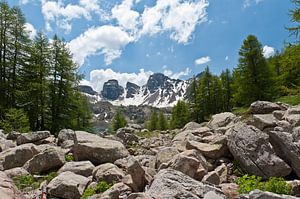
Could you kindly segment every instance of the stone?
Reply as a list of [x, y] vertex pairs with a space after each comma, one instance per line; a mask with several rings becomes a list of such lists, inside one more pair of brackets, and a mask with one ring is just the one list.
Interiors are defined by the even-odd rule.
[[81, 161], [77, 162], [68, 162], [63, 165], [64, 166], [60, 168], [57, 173], [59, 174], [68, 171], [70, 171], [76, 174], [81, 175], [87, 177], [92, 176], [92, 173], [95, 167], [90, 161]]
[[226, 126], [232, 122], [236, 119], [236, 115], [230, 112], [225, 112], [223, 113], [217, 114], [212, 116], [212, 118], [209, 122], [207, 126], [212, 129], [216, 129], [221, 127], [225, 127]]
[[103, 193], [94, 195], [90, 197], [88, 198], [90, 199], [119, 199], [119, 197], [120, 193], [118, 189], [113, 189], [113, 187], [107, 190]]
[[226, 165], [224, 163], [222, 164], [215, 169], [215, 171], [218, 175], [220, 179], [220, 183], [224, 183], [227, 182], [228, 169]]
[[158, 171], [160, 172], [155, 176], [153, 181], [150, 187], [146, 192], [149, 196], [155, 198], [172, 199], [176, 198], [195, 199], [203, 199], [208, 192], [214, 192], [216, 197], [223, 199], [227, 197], [222, 193], [220, 189], [214, 187], [207, 184], [204, 184], [191, 178], [188, 176], [178, 171], [171, 169], [166, 169]]
[[194, 130], [202, 127], [203, 126], [195, 122], [191, 122], [187, 123], [183, 128], [182, 131], [189, 130]]
[[102, 138], [96, 135], [81, 131], [77, 131], [75, 132], [76, 136], [75, 143], [73, 149], [72, 149], [74, 157], [76, 161], [88, 160], [92, 162], [94, 165], [98, 165], [104, 163], [112, 163], [118, 159], [123, 158], [129, 155], [129, 152], [128, 152], [123, 144], [117, 141]]
[[118, 84], [118, 81], [114, 79], [110, 80], [108, 80], [108, 81], [104, 83], [103, 88], [101, 92], [102, 96], [106, 99], [111, 100], [117, 100], [124, 92], [124, 88]]
[[9, 133], [8, 134], [6, 138], [6, 139], [11, 140], [17, 140], [18, 136], [22, 135], [21, 134], [20, 132], [13, 131]]
[[152, 197], [145, 193], [132, 193], [132, 195], [131, 193], [127, 199], [154, 199]]
[[291, 185], [292, 189], [291, 191], [291, 195], [298, 197], [300, 197], [300, 180], [295, 180], [291, 181], [287, 181], [288, 184]]
[[70, 141], [74, 142], [75, 136], [75, 132], [71, 129], [62, 129], [59, 133], [57, 139], [58, 137], [58, 142], [56, 143], [60, 146], [66, 141]]
[[228, 133], [228, 147], [231, 153], [234, 157], [240, 164], [241, 168], [247, 172], [254, 175], [260, 176], [266, 179], [270, 177], [283, 177], [289, 175], [292, 169], [281, 159], [276, 155], [274, 150], [269, 141], [269, 136], [253, 126], [249, 126], [243, 123], [237, 123]]
[[130, 186], [132, 190], [136, 192], [141, 191], [143, 191], [146, 184], [145, 173], [144, 169], [141, 166], [137, 160], [132, 157], [129, 157], [128, 160], [127, 165], [127, 169], [126, 169], [128, 174], [132, 177], [133, 184]]
[[186, 144], [186, 149], [194, 149], [198, 150], [206, 157], [213, 159], [218, 159], [218, 158], [226, 156], [228, 153], [227, 146], [223, 144], [211, 144], [203, 143], [195, 141], [188, 141]]
[[39, 152], [38, 151], [34, 144], [28, 143], [30, 144], [26, 144], [11, 148], [0, 153], [0, 170], [6, 170], [18, 167], [22, 167], [25, 163], [35, 155]]
[[293, 169], [297, 176], [300, 177], [300, 166], [299, 168], [300, 162], [300, 149], [298, 145], [297, 147], [297, 144], [293, 142], [293, 138], [292, 134], [284, 132], [271, 131], [269, 134], [270, 137], [270, 141], [277, 155], [287, 162]]
[[290, 196], [286, 195], [281, 195], [269, 192], [263, 192], [259, 190], [254, 190], [249, 193], [249, 199], [297, 199], [297, 197]]
[[263, 130], [267, 128], [274, 127], [276, 126], [277, 119], [272, 115], [274, 114], [254, 114], [253, 117], [253, 121], [252, 125], [259, 129], [263, 131]]
[[137, 143], [139, 140], [139, 139], [136, 135], [132, 134], [135, 132], [135, 129], [126, 127], [127, 128], [122, 128], [118, 129], [115, 135], [118, 138], [122, 140], [123, 144], [127, 145], [132, 143], [135, 142]]
[[7, 199], [25, 199], [18, 190], [16, 186], [15, 186], [13, 182], [4, 172], [0, 171], [0, 198]]
[[24, 166], [23, 166], [29, 173], [34, 174], [38, 174], [42, 173], [59, 168], [64, 165], [65, 161], [65, 152], [59, 148], [55, 147], [53, 147], [45, 150], [36, 155], [26, 162]]
[[168, 163], [173, 157], [174, 156], [177, 154], [179, 154], [179, 152], [176, 148], [172, 147], [165, 147], [161, 149], [160, 149], [157, 154], [156, 156], [155, 167], [155, 168], [159, 168], [162, 163]]
[[273, 116], [278, 120], [282, 120], [285, 114], [285, 111], [277, 110], [273, 112]]
[[38, 132], [24, 133], [17, 137], [17, 145], [19, 145], [27, 143], [33, 143], [47, 138], [51, 135], [49, 131], [36, 131]]
[[108, 182], [106, 183], [112, 184], [110, 183], [120, 182], [125, 175], [124, 172], [115, 165], [111, 163], [104, 163], [106, 164], [102, 164], [94, 168], [93, 172], [92, 173], [94, 180], [95, 178], [97, 182], [104, 181]]
[[181, 153], [181, 154], [185, 155], [189, 157], [193, 157], [196, 158], [205, 169], [205, 170], [209, 171], [213, 170], [213, 166], [209, 163], [201, 153], [201, 152], [195, 149], [191, 149], [193, 150], [187, 150]]
[[13, 141], [9, 140], [7, 140], [1, 137], [0, 140], [0, 152], [7, 150], [7, 149], [16, 147], [16, 145]]
[[7, 176], [12, 179], [15, 177], [26, 176], [24, 175], [29, 175], [29, 172], [22, 167], [17, 167], [12, 169], [6, 170], [4, 171]]
[[50, 196], [65, 199], [80, 199], [86, 187], [90, 180], [87, 178], [83, 176], [75, 174], [69, 171], [60, 174], [52, 180], [51, 181], [47, 186], [47, 192]]
[[285, 110], [285, 108], [276, 103], [265, 101], [255, 101], [257, 102], [253, 102], [250, 106], [250, 112], [253, 114], [268, 114], [274, 112], [272, 111], [281, 110]]
[[240, 195], [238, 191], [239, 191], [239, 185], [238, 185], [234, 183], [225, 183], [218, 185], [220, 186], [222, 191], [227, 197], [231, 199], [235, 199], [238, 198], [239, 194]]
[[220, 178], [220, 177], [216, 171], [213, 171], [208, 173], [203, 177], [202, 182], [208, 183], [216, 185], [219, 185], [221, 181]]

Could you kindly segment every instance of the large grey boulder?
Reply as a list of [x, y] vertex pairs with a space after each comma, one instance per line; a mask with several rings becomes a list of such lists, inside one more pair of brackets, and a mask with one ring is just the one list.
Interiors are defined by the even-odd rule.
[[36, 132], [24, 133], [17, 137], [17, 145], [19, 145], [27, 143], [34, 143], [47, 138], [51, 135], [49, 131], [38, 131]]
[[281, 195], [269, 192], [263, 192], [259, 190], [254, 190], [249, 193], [249, 199], [296, 199], [299, 197], [295, 197], [286, 195]]
[[87, 160], [91, 161], [94, 165], [98, 165], [104, 163], [112, 163], [116, 160], [122, 158], [123, 158], [129, 155], [129, 152], [128, 152], [123, 144], [117, 141], [102, 138], [96, 135], [81, 131], [76, 131], [75, 134], [76, 134], [75, 143], [73, 149], [72, 149], [75, 160], [79, 161], [82, 160]]
[[7, 150], [7, 149], [16, 147], [16, 145], [13, 141], [9, 140], [7, 140], [4, 138], [0, 137], [0, 152]]
[[281, 159], [276, 155], [269, 141], [269, 136], [253, 126], [249, 126], [243, 123], [237, 123], [228, 133], [228, 147], [235, 159], [239, 162], [242, 169], [251, 174], [260, 176], [264, 178], [286, 176], [291, 173], [291, 168]]
[[75, 136], [75, 132], [71, 129], [62, 129], [59, 133], [57, 139], [58, 137], [58, 141], [57, 143], [60, 147], [64, 142], [69, 141], [74, 142]]
[[253, 114], [268, 114], [274, 112], [272, 111], [281, 110], [285, 110], [285, 107], [280, 105], [276, 103], [265, 101], [255, 101], [257, 102], [253, 102], [250, 106], [250, 112]]
[[16, 186], [15, 186], [13, 182], [5, 173], [1, 171], [0, 174], [0, 198], [3, 199], [25, 199], [18, 190]]
[[30, 159], [35, 155], [38, 154], [38, 151], [34, 144], [29, 143], [31, 144], [26, 144], [12, 148], [11, 148], [0, 153], [0, 170], [7, 170], [12, 168], [21, 167]]
[[215, 144], [205, 143], [194, 141], [188, 141], [186, 144], [186, 149], [190, 150], [191, 149], [195, 149], [201, 152], [204, 156], [213, 159], [217, 159], [226, 156], [228, 156], [228, 149], [225, 143]]
[[122, 128], [118, 129], [115, 135], [118, 138], [122, 140], [123, 144], [127, 145], [132, 143], [135, 142], [137, 143], [139, 140], [139, 138], [135, 135], [134, 134], [134, 133], [136, 130], [132, 128], [126, 127], [124, 128]]
[[218, 114], [212, 116], [212, 118], [209, 122], [207, 126], [210, 128], [215, 129], [222, 127], [224, 127], [231, 123], [236, 119], [236, 115], [230, 112], [226, 112]]
[[272, 131], [269, 133], [270, 137], [270, 141], [273, 146], [275, 151], [279, 157], [280, 157], [284, 160], [291, 166], [299, 178], [300, 176], [300, 147], [294, 142], [293, 135], [285, 132]]
[[226, 199], [225, 195], [218, 189], [212, 186], [199, 182], [180, 172], [172, 169], [165, 169], [160, 171], [155, 177], [150, 187], [145, 193], [154, 198], [172, 199], [176, 198], [195, 199], [200, 199], [204, 198], [209, 199], [209, 195], [214, 195], [213, 199], [214, 198], [219, 199]]
[[156, 156], [155, 167], [155, 168], [159, 168], [161, 164], [166, 163], [168, 163], [173, 157], [174, 156], [177, 154], [179, 154], [179, 152], [176, 148], [172, 147], [165, 147], [161, 149], [160, 149], [157, 154]]
[[86, 187], [90, 180], [87, 178], [83, 176], [75, 174], [69, 171], [60, 174], [51, 181], [47, 186], [47, 192], [50, 196], [59, 198], [64, 199], [80, 199]]
[[21, 134], [22, 133], [15, 131], [11, 131], [13, 132], [8, 133], [6, 139], [11, 140], [17, 140], [17, 139]]
[[294, 106], [296, 107], [292, 107], [287, 110], [286, 113], [283, 118], [284, 119], [294, 126], [295, 127], [300, 126], [300, 106]]
[[276, 126], [276, 122], [279, 121], [272, 115], [274, 114], [254, 114], [253, 117], [253, 121], [252, 125], [259, 129], [263, 131], [264, 130], [267, 128], [271, 128]]
[[92, 171], [93, 177], [97, 182], [103, 181], [105, 181], [108, 183], [120, 182], [125, 175], [123, 171], [115, 165], [111, 163], [105, 163], [94, 168], [93, 173]]
[[6, 170], [4, 171], [9, 178], [13, 179], [14, 177], [18, 177], [22, 176], [29, 175], [29, 172], [22, 167], [17, 167], [12, 169]]
[[23, 167], [30, 173], [33, 174], [38, 174], [59, 168], [64, 165], [65, 161], [65, 152], [59, 148], [57, 147], [50, 147], [52, 148], [47, 148], [47, 149], [34, 156], [34, 157], [27, 161]]
[[184, 126], [182, 130], [184, 131], [187, 130], [194, 130], [202, 127], [204, 126], [195, 122], [190, 122], [188, 123]]
[[76, 174], [81, 175], [87, 177], [91, 176], [94, 168], [96, 167], [89, 161], [80, 161], [78, 162], [69, 162], [65, 163], [63, 167], [62, 167], [58, 170], [58, 174], [68, 171], [70, 171]]

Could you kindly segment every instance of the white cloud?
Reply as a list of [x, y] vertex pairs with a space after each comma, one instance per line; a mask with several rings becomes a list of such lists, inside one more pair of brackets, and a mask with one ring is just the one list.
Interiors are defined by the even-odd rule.
[[28, 33], [30, 38], [33, 39], [37, 34], [37, 32], [33, 25], [29, 23], [25, 23], [25, 29]]
[[243, 6], [245, 8], [246, 8], [252, 5], [253, 4], [258, 4], [264, 0], [245, 0]]
[[94, 54], [99, 53], [104, 55], [104, 60], [107, 65], [111, 64], [114, 59], [120, 57], [122, 50], [126, 45], [134, 40], [128, 33], [124, 31], [119, 27], [104, 25], [106, 26], [94, 27], [90, 28], [79, 36], [73, 40], [69, 43], [69, 47], [73, 55], [74, 60], [81, 66], [84, 62], [87, 57]]
[[90, 72], [90, 81], [85, 80], [81, 82], [81, 84], [93, 86], [91, 87], [98, 92], [102, 91], [103, 87], [103, 84], [107, 81], [111, 79], [115, 79], [118, 80], [119, 84], [120, 85], [124, 87], [125, 87], [127, 82], [131, 82], [141, 86], [145, 85], [148, 80], [149, 76], [154, 73], [150, 71], [144, 71], [144, 69], [139, 69], [141, 70], [137, 73], [124, 73], [116, 72], [111, 69], [102, 69], [98, 70], [94, 70]]
[[274, 54], [275, 56], [275, 48], [265, 45], [263, 48], [263, 54], [265, 58], [268, 58], [273, 56]]
[[225, 59], [225, 61], [228, 61], [229, 60], [229, 56], [226, 56]]
[[191, 69], [188, 67], [186, 68], [182, 71], [180, 71], [176, 73], [175, 74], [172, 70], [168, 69], [165, 66], [164, 70], [165, 69], [163, 73], [165, 73], [163, 74], [173, 79], [180, 79], [181, 77], [189, 75], [191, 73]]
[[152, 35], [158, 33], [167, 31], [171, 31], [170, 38], [180, 43], [187, 43], [195, 29], [196, 25], [203, 22], [207, 21], [207, 16], [206, 9], [209, 4], [207, 0], [200, 0], [197, 2], [188, 1], [172, 0], [157, 0], [156, 5], [152, 7], [146, 7], [142, 15], [141, 19], [143, 27], [141, 31], [141, 35], [146, 34]]
[[74, 19], [77, 19], [84, 18], [87, 20], [91, 20], [92, 16], [90, 15], [94, 13], [100, 14], [101, 12], [100, 6], [98, 5], [97, 0], [79, 0], [79, 4], [69, 4], [65, 5], [62, 0], [52, 1], [54, 0], [41, 0], [42, 6], [42, 13], [45, 19], [46, 28], [49, 32], [50, 31], [52, 30], [51, 23], [55, 23], [58, 27], [66, 31], [66, 33], [70, 32], [72, 28], [72, 23], [70, 22]]
[[202, 57], [195, 60], [195, 64], [197, 65], [201, 65], [207, 63], [211, 61], [211, 58], [208, 56], [204, 57]]

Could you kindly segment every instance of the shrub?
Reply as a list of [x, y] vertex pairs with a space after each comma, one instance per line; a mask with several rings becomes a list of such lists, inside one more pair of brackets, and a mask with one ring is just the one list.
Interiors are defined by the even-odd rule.
[[43, 181], [47, 180], [47, 182], [49, 182], [58, 175], [57, 174], [56, 172], [50, 172], [48, 174], [37, 179], [36, 179], [31, 175], [26, 175], [14, 177], [13, 180], [15, 184], [20, 190], [26, 188], [31, 187], [33, 189], [37, 189]]
[[24, 133], [29, 131], [30, 130], [28, 117], [27, 116], [25, 112], [21, 109], [10, 108], [12, 109], [8, 109], [4, 115], [4, 118], [0, 120], [0, 128], [3, 128], [6, 132], [10, 132], [13, 130], [18, 131]]
[[102, 181], [100, 182], [99, 182], [97, 186], [94, 188], [88, 188], [86, 189], [81, 197], [81, 199], [86, 199], [93, 195], [105, 192], [107, 190], [110, 188], [111, 188], [112, 185], [108, 184], [106, 181]]
[[71, 154], [66, 154], [65, 156], [65, 160], [68, 162], [74, 161], [74, 156]]
[[287, 184], [283, 178], [279, 178], [273, 177], [264, 182], [263, 182], [261, 177], [256, 176], [252, 175], [244, 175], [236, 180], [236, 183], [240, 186], [239, 191], [240, 194], [246, 194], [253, 190], [258, 189], [262, 191], [266, 191], [281, 194], [291, 195], [291, 185]]

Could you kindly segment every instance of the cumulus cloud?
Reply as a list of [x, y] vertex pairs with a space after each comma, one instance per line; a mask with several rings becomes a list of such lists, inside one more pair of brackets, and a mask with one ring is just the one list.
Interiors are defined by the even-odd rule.
[[145, 85], [148, 80], [149, 76], [154, 73], [150, 71], [146, 71], [143, 69], [139, 69], [141, 70], [137, 73], [124, 73], [116, 72], [111, 69], [102, 69], [98, 70], [94, 70], [90, 72], [90, 81], [85, 80], [80, 83], [83, 85], [89, 85], [95, 90], [98, 92], [102, 91], [103, 87], [103, 84], [107, 81], [111, 79], [115, 79], [118, 80], [119, 84], [124, 87], [125, 87], [127, 82], [131, 82], [141, 86]]
[[265, 58], [268, 58], [273, 56], [274, 54], [275, 56], [275, 48], [265, 45], [263, 48], [263, 54]]
[[25, 23], [25, 29], [28, 33], [30, 38], [33, 39], [37, 34], [37, 32], [33, 25], [29, 23]]
[[263, 1], [264, 0], [245, 0], [243, 6], [245, 8], [246, 8], [254, 4], [257, 4]]
[[204, 56], [206, 57], [202, 57], [195, 60], [195, 64], [197, 65], [201, 65], [207, 63], [211, 61], [211, 58], [208, 56]]
[[41, 0], [42, 8], [42, 13], [45, 19], [46, 28], [49, 32], [50, 31], [52, 30], [51, 23], [55, 23], [58, 27], [66, 31], [66, 33], [70, 32], [72, 28], [72, 20], [75, 19], [85, 18], [87, 20], [91, 20], [92, 16], [90, 15], [94, 13], [100, 14], [101, 12], [100, 6], [98, 5], [97, 0], [79, 0], [79, 4], [69, 4], [65, 5], [62, 0], [55, 1], [51, 0]]
[[99, 53], [104, 55], [104, 60], [107, 65], [111, 64], [114, 59], [120, 57], [123, 48], [129, 43], [133, 41], [132, 37], [128, 35], [128, 33], [124, 31], [119, 27], [104, 25], [106, 26], [94, 27], [90, 28], [78, 37], [71, 41], [70, 41], [68, 45], [73, 55], [74, 60], [80, 65], [82, 65], [87, 57], [94, 54]]
[[228, 61], [229, 60], [229, 56], [226, 56], [225, 59], [225, 61]]

